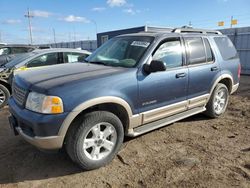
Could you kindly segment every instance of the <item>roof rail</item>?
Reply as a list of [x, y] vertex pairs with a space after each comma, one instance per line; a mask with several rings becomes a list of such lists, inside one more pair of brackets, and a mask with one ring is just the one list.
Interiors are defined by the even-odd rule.
[[223, 34], [219, 31], [213, 30], [200, 29], [184, 28], [176, 28], [172, 30], [172, 32], [177, 33], [195, 33], [210, 34], [216, 34], [221, 35]]

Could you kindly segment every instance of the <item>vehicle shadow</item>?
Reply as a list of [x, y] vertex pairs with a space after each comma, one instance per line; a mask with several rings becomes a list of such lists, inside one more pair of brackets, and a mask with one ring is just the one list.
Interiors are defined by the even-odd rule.
[[199, 114], [194, 115], [179, 121], [180, 122], [187, 122], [200, 121], [212, 119], [210, 118], [204, 114], [203, 113], [199, 113]]
[[[60, 177], [83, 172], [83, 170], [73, 163], [67, 155], [65, 151], [61, 151], [53, 153], [45, 153], [39, 150], [17, 137], [12, 138], [8, 139], [3, 139], [0, 143], [0, 185], [12, 183], [17, 183], [32, 180], [41, 180], [56, 177]], [[0, 129], [0, 139], [3, 132]]]
[[[189, 122], [193, 122], [207, 120], [212, 119], [207, 116], [201, 113], [199, 114], [197, 114], [184, 119], [177, 122], [183, 122], [181, 123]], [[147, 134], [150, 134], [151, 132], [155, 132], [154, 131], [163, 129], [169, 126], [174, 126], [175, 123], [170, 123], [172, 124], [169, 124], [165, 126], [161, 127], [151, 131], [147, 132], [136, 137], [125, 137], [124, 140], [125, 143], [137, 138]]]

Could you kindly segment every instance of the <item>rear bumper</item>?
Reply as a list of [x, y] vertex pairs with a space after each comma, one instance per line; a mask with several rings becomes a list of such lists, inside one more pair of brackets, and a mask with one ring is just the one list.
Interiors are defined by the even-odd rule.
[[237, 91], [238, 87], [239, 87], [239, 83], [236, 84], [232, 86], [231, 94], [232, 94]]

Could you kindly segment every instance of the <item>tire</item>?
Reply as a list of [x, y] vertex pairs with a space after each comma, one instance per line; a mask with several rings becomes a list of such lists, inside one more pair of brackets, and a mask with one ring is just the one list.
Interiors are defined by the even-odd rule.
[[228, 89], [224, 84], [220, 83], [215, 87], [215, 88], [213, 92], [211, 97], [210, 98], [208, 103], [207, 104], [205, 114], [210, 117], [213, 118], [217, 118], [222, 115], [226, 111], [228, 103], [229, 98], [229, 94]]
[[78, 124], [72, 125], [66, 137], [66, 150], [72, 161], [76, 162], [79, 166], [85, 170], [90, 170], [98, 168], [104, 166], [110, 162], [111, 162], [118, 152], [123, 142], [124, 137], [124, 133], [123, 126], [119, 118], [113, 114], [109, 112], [103, 111], [97, 111], [86, 114]]
[[7, 103], [10, 96], [10, 92], [9, 91], [5, 86], [0, 84], [0, 108], [3, 108]]

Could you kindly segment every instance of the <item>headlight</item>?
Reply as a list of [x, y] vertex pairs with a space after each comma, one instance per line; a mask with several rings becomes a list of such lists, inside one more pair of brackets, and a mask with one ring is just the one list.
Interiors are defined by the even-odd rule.
[[47, 114], [56, 114], [63, 113], [63, 103], [60, 97], [54, 96], [48, 96], [34, 92], [30, 92], [27, 99], [26, 104], [26, 109], [28, 109], [35, 112]]

